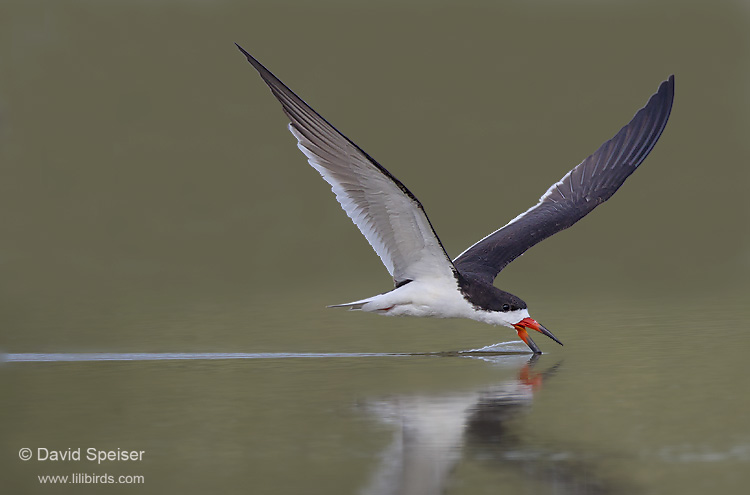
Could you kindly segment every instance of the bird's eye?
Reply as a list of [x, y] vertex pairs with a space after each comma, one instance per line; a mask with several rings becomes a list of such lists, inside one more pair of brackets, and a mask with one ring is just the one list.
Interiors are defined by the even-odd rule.
[[507, 304], [503, 304], [502, 308], [504, 312], [505, 311], [508, 311], [510, 308], [511, 307]]

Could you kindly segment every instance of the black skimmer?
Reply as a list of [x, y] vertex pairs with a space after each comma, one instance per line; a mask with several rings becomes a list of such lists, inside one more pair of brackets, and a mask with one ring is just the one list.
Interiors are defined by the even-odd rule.
[[433, 228], [420, 201], [392, 174], [316, 112], [244, 49], [237, 45], [268, 86], [290, 120], [289, 128], [309, 162], [330, 185], [342, 207], [371, 245], [393, 278], [395, 289], [369, 298], [332, 306], [396, 316], [401, 315], [450, 318], [466, 318], [489, 324], [514, 328], [533, 353], [542, 353], [526, 331], [531, 328], [562, 344], [550, 331], [531, 317], [523, 300], [494, 286], [493, 281], [503, 268], [538, 242], [574, 224], [600, 204], [609, 199], [652, 150], [667, 122], [672, 106], [674, 91], [674, 76], [663, 82], [648, 102], [616, 135], [550, 187], [533, 206], [502, 227], [482, 239], [451, 260]]

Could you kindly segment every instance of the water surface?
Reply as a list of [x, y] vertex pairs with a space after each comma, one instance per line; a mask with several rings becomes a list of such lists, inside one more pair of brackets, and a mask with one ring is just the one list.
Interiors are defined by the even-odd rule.
[[[748, 488], [750, 376], [747, 174], [749, 10], [741, 2], [657, 2], [315, 2], [5, 2], [0, 17], [0, 288], [0, 484], [11, 493], [52, 493], [473, 494], [745, 493]], [[295, 146], [278, 105], [232, 44], [240, 42], [340, 129], [386, 166], [420, 198], [449, 253], [455, 254], [526, 209], [556, 180], [625, 124], [670, 73], [677, 75], [673, 117], [655, 150], [615, 197], [577, 225], [532, 249], [504, 271], [497, 284], [527, 300], [531, 313], [566, 344], [536, 338], [545, 354], [533, 360], [510, 331], [467, 321], [395, 319], [324, 308], [390, 289], [388, 274]], [[92, 449], [145, 451], [142, 462], [21, 461], [19, 449]], [[39, 474], [143, 475], [144, 484], [40, 486]]]

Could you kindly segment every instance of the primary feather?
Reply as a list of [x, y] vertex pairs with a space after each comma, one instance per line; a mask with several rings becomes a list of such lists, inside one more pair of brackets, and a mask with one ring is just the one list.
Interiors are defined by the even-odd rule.
[[470, 274], [490, 284], [504, 267], [537, 243], [574, 224], [612, 196], [643, 161], [655, 145], [665, 127], [670, 114], [674, 95], [674, 76], [670, 76], [668, 80], [663, 82], [645, 106], [636, 113], [632, 120], [614, 136], [547, 190], [533, 207], [516, 217], [503, 227], [477, 242], [454, 259], [454, 266], [459, 272]]
[[429, 221], [422, 205], [404, 185], [371, 157], [324, 119], [245, 50], [237, 46], [265, 81], [291, 121], [289, 128], [309, 162], [330, 185], [343, 209], [356, 225], [379, 256], [397, 286], [411, 280], [423, 278], [453, 278], [453, 266]]

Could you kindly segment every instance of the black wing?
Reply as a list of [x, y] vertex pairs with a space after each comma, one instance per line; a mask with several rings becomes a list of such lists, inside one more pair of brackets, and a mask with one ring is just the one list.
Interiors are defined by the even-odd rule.
[[666, 125], [672, 106], [674, 94], [674, 75], [666, 81], [662, 82], [657, 92], [615, 136], [549, 188], [536, 205], [520, 215], [498, 230], [471, 246], [454, 260], [454, 266], [459, 272], [473, 275], [490, 284], [503, 268], [534, 245], [556, 233], [571, 226], [613, 195], [651, 151]]

